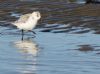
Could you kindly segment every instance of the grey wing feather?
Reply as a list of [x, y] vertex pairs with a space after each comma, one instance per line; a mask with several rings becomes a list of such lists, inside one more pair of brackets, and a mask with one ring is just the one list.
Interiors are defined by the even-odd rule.
[[21, 16], [20, 17], [17, 21], [14, 22], [16, 23], [25, 23], [28, 19], [30, 17], [31, 13], [27, 14], [25, 14]]

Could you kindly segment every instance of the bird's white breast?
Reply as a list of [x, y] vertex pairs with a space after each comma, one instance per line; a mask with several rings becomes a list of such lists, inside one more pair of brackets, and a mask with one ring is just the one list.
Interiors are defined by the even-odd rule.
[[31, 30], [36, 26], [37, 22], [37, 20], [33, 19], [35, 20], [31, 19], [28, 19], [26, 22], [22, 23], [16, 23], [16, 26], [20, 29], [27, 30]]

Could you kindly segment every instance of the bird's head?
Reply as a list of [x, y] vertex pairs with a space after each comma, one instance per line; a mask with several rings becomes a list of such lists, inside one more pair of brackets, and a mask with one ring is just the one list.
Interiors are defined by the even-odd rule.
[[32, 13], [32, 18], [38, 20], [41, 18], [41, 15], [39, 11], [36, 11]]

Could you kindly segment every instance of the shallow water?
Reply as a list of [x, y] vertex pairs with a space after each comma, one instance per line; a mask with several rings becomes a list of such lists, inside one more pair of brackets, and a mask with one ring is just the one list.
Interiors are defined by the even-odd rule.
[[[99, 66], [100, 60], [100, 39], [100, 35], [92, 34], [93, 33], [77, 34], [58, 33], [57, 33], [41, 32], [40, 33], [40, 29], [35, 29], [35, 31], [37, 34], [35, 38], [31, 38], [34, 36], [31, 34], [26, 34], [26, 35], [23, 41], [21, 40], [21, 36], [19, 32], [16, 35], [17, 31], [15, 30], [10, 30], [11, 32], [15, 32], [15, 35], [10, 33], [10, 34], [8, 33], [1, 36], [0, 41], [0, 60], [1, 58], [0, 64], [1, 68], [0, 69], [0, 73], [5, 74], [9, 74], [7, 73], [14, 74], [12, 73], [19, 74], [52, 74], [59, 74], [63, 73], [64, 74], [68, 73], [73, 74], [75, 73], [80, 74], [85, 74], [83, 73], [90, 74], [95, 74], [93, 73], [99, 74], [100, 70], [100, 64]], [[7, 30], [3, 32], [9, 32]]]
[[[96, 10], [92, 9], [89, 11], [88, 9], [86, 13], [82, 13], [81, 9], [80, 12], [76, 14], [77, 13], [73, 14], [75, 12], [77, 12], [77, 7], [83, 6], [85, 9], [85, 5], [70, 4], [64, 5], [66, 4], [62, 2], [60, 8], [57, 6], [59, 6], [59, 2], [54, 1], [53, 3], [44, 2], [40, 2], [40, 4], [35, 4], [36, 7], [33, 8], [31, 3], [20, 3], [22, 4], [17, 3], [16, 4], [12, 3], [12, 6], [9, 5], [9, 2], [7, 8], [4, 7], [6, 2], [2, 3], [0, 13], [0, 62], [0, 74], [99, 74], [100, 72], [100, 37], [99, 32], [100, 34], [99, 28], [100, 18], [99, 18], [97, 13], [89, 14], [90, 13], [87, 14], [88, 10], [89, 12], [93, 12]], [[29, 12], [34, 10], [39, 10], [43, 16], [39, 23], [37, 24], [39, 24], [35, 30], [34, 31], [36, 32], [36, 36], [34, 39], [32, 33], [25, 33], [24, 39], [22, 42], [21, 37], [21, 32], [19, 31], [8, 22], [10, 22], [16, 20], [21, 15], [28, 12]], [[16, 5], [18, 4], [19, 7], [25, 7], [25, 9], [11, 7]], [[71, 13], [66, 14], [66, 11], [72, 11]], [[96, 6], [90, 5], [91, 8], [91, 6], [95, 7]], [[42, 8], [41, 6], [45, 7], [46, 8]], [[67, 10], [66, 9], [64, 6], [66, 6]], [[96, 16], [91, 16], [91, 15], [95, 15]], [[95, 5], [97, 6], [99, 7], [99, 5]], [[47, 7], [44, 6], [46, 5]]]

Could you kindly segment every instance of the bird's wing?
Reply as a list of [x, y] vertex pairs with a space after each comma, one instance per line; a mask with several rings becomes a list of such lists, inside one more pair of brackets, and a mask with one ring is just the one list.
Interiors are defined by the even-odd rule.
[[20, 17], [17, 21], [14, 22], [16, 23], [25, 23], [28, 19], [30, 17], [31, 13], [27, 14], [25, 14], [21, 16]]

